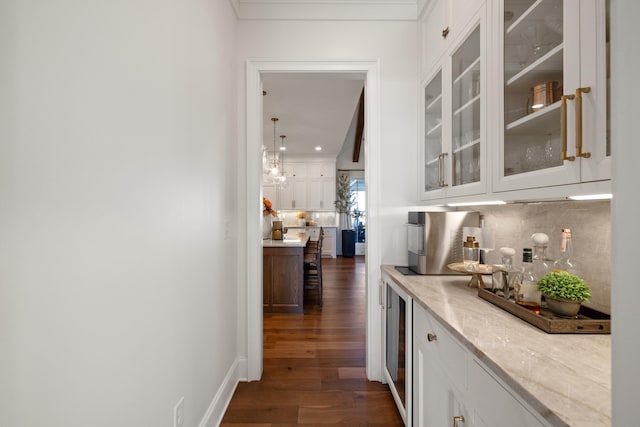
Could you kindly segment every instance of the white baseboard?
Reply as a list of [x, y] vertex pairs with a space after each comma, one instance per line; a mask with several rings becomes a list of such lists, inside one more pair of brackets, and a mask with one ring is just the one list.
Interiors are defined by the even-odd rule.
[[[241, 372], [246, 372], [247, 360], [239, 357], [233, 363], [205, 413], [198, 427], [215, 427], [219, 426], [241, 377]], [[241, 369], [244, 365], [244, 371]]]

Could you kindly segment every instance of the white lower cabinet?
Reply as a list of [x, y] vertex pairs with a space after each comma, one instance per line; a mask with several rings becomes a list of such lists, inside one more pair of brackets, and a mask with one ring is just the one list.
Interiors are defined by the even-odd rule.
[[414, 386], [413, 426], [453, 426], [464, 427], [469, 426], [463, 422], [470, 418], [464, 405], [463, 393], [466, 386], [466, 351], [427, 313], [425, 309], [414, 302], [413, 313], [413, 382]]
[[473, 401], [475, 425], [486, 426], [507, 426], [536, 427], [546, 425], [540, 421], [514, 396], [513, 392], [509, 390], [483, 366], [478, 361], [472, 360], [469, 372], [469, 395]]
[[413, 426], [428, 427], [452, 426], [457, 427], [538, 427], [548, 425], [525, 406], [521, 398], [498, 379], [456, 338], [420, 304], [413, 301]]

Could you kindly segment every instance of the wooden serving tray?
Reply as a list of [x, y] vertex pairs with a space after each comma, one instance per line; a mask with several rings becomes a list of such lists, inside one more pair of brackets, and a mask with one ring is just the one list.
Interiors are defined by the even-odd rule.
[[478, 292], [479, 297], [503, 309], [537, 327], [547, 333], [558, 334], [610, 334], [611, 330], [611, 323], [609, 315], [598, 311], [582, 305], [576, 318], [566, 318], [558, 317], [548, 310], [543, 308], [541, 314], [537, 314], [510, 301], [498, 296], [487, 290], [479, 287]]

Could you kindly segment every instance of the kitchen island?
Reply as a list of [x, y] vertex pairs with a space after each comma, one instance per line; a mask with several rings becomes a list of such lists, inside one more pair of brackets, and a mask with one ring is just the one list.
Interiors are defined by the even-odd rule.
[[[462, 382], [463, 394], [475, 406], [503, 419], [506, 403], [493, 401], [488, 389], [474, 389], [471, 383], [473, 380], [469, 366], [480, 365], [495, 378], [497, 383], [502, 383], [546, 425], [559, 426], [611, 426], [611, 335], [596, 334], [548, 334], [477, 296], [477, 289], [467, 287], [468, 276], [404, 276], [392, 266], [384, 265], [382, 269], [383, 274], [403, 289], [413, 298], [415, 311], [423, 311], [441, 325], [447, 333], [466, 350], [469, 360], [475, 360], [466, 367], [458, 366], [458, 370], [466, 370], [469, 380]], [[496, 421], [487, 425], [503, 425]]]
[[275, 240], [267, 239], [263, 240], [263, 313], [303, 313], [304, 265], [304, 248], [310, 237], [309, 233], [302, 231], [290, 232], [285, 235], [283, 240]]

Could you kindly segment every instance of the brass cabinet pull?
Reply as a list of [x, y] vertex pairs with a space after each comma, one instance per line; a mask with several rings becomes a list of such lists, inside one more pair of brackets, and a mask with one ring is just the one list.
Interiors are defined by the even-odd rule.
[[439, 186], [442, 187], [446, 187], [448, 186], [445, 181], [444, 167], [445, 163], [445, 157], [449, 154], [447, 153], [442, 153], [438, 156], [439, 160], [439, 181], [440, 179]]
[[561, 98], [561, 139], [562, 143], [561, 154], [561, 160], [575, 161], [575, 156], [567, 156], [567, 99], [572, 100], [576, 97], [572, 94], [568, 95], [563, 95]]
[[575, 93], [576, 103], [576, 156], [579, 157], [589, 158], [592, 154], [589, 152], [582, 152], [582, 93], [590, 93], [590, 87], [584, 87], [582, 88], [577, 88]]
[[442, 30], [442, 37], [445, 38], [448, 36], [449, 32], [449, 28], [448, 26], [446, 27]]
[[460, 415], [461, 416], [454, 416], [453, 419], [453, 427], [460, 427], [460, 422], [464, 423], [465, 421], [465, 420], [464, 416]]
[[430, 333], [428, 333], [427, 336], [427, 340], [430, 342], [436, 341], [437, 339], [437, 335]]

